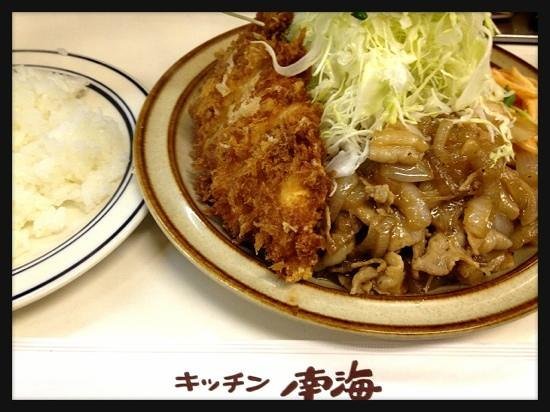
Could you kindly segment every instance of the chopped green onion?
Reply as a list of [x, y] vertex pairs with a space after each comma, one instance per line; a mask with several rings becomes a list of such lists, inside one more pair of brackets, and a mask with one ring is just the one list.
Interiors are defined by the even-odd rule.
[[504, 104], [510, 107], [513, 105], [516, 99], [516, 95], [513, 93], [504, 97], [503, 100]]
[[360, 20], [363, 20], [367, 19], [368, 15], [367, 12], [352, 12], [351, 15], [356, 18]]

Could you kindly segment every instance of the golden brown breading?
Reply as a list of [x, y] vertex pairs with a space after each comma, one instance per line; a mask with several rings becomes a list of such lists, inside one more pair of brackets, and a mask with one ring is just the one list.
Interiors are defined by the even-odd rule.
[[324, 147], [318, 133], [322, 108], [312, 104], [306, 90], [307, 73], [291, 78], [278, 75], [273, 69], [271, 60], [263, 45], [249, 43], [254, 40], [266, 40], [275, 50], [280, 64], [289, 65], [305, 54], [301, 37], [290, 43], [282, 38], [282, 33], [292, 21], [291, 13], [258, 13], [257, 18], [267, 23], [264, 28], [253, 26], [247, 29], [218, 59], [217, 63], [204, 82], [197, 99], [189, 110], [195, 126], [194, 165], [197, 174], [196, 188], [202, 200], [210, 205], [212, 214], [221, 218], [226, 229], [238, 242], [251, 241], [257, 252], [263, 250], [273, 269], [291, 282], [310, 277], [320, 251], [324, 250], [325, 242], [321, 229], [327, 197], [331, 184], [323, 166]]

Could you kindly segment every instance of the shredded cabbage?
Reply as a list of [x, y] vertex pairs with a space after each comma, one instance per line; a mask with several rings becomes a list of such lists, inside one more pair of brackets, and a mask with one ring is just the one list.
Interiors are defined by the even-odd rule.
[[[368, 157], [369, 140], [374, 132], [399, 121], [414, 131], [414, 126], [422, 116], [454, 112], [464, 115], [460, 119], [486, 124], [494, 132], [502, 136], [507, 145], [511, 146], [510, 122], [503, 123], [500, 128], [489, 126], [485, 116], [489, 111], [485, 103], [489, 101], [502, 101], [505, 91], [491, 78], [490, 63], [493, 36], [497, 31], [488, 13], [381, 13], [369, 12], [366, 20], [360, 20], [348, 13], [296, 13], [287, 35], [290, 40], [306, 30], [304, 43], [309, 52], [303, 59], [286, 68], [278, 65], [274, 53], [272, 57], [276, 70], [283, 75], [293, 75], [312, 67], [312, 78], [309, 88], [313, 100], [323, 103], [324, 109], [320, 130], [330, 158], [327, 168], [334, 171], [336, 176], [351, 175]], [[510, 151], [502, 149], [493, 157], [510, 157]]]

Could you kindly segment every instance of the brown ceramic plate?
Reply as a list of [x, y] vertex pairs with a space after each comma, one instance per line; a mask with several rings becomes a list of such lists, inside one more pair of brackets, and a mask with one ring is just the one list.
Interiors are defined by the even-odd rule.
[[[190, 153], [192, 141], [192, 126], [188, 111], [188, 107], [202, 80], [214, 62], [216, 52], [228, 46], [241, 29], [235, 29], [214, 38], [193, 50], [176, 62], [158, 81], [150, 93], [140, 114], [133, 146], [138, 179], [146, 202], [152, 215], [170, 241], [203, 272], [248, 299], [296, 318], [335, 328], [377, 336], [418, 338], [439, 337], [468, 332], [514, 319], [537, 309], [537, 278], [538, 268], [535, 250], [524, 251], [520, 264], [513, 270], [479, 286], [430, 295], [394, 297], [379, 296], [365, 297], [350, 296], [347, 292], [323, 285], [306, 282], [288, 285], [271, 272], [263, 263], [233, 244], [218, 225], [207, 217], [194, 192]], [[495, 47], [493, 59], [494, 64], [504, 67], [513, 65], [526, 74], [537, 77], [537, 70], [503, 50]]]

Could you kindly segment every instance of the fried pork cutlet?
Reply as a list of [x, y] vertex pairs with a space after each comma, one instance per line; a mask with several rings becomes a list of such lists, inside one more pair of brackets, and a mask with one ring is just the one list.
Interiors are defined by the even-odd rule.
[[255, 40], [265, 40], [274, 48], [280, 65], [287, 65], [296, 61], [305, 54], [301, 37], [290, 43], [281, 36], [292, 20], [292, 13], [258, 13], [257, 18], [265, 23], [265, 27], [254, 26], [247, 29], [217, 58], [217, 62], [205, 80], [199, 93], [190, 110], [194, 125], [194, 166], [197, 173], [196, 188], [201, 200], [210, 205], [210, 212], [221, 219], [226, 230], [240, 243], [251, 242], [257, 252], [263, 251], [273, 270], [280, 274], [289, 282], [310, 278], [320, 252], [326, 247], [323, 232], [324, 211], [331, 182], [323, 167], [324, 149], [319, 130], [322, 107], [312, 104], [306, 90], [307, 74], [289, 78], [276, 74], [269, 55], [262, 44], [250, 44]]

